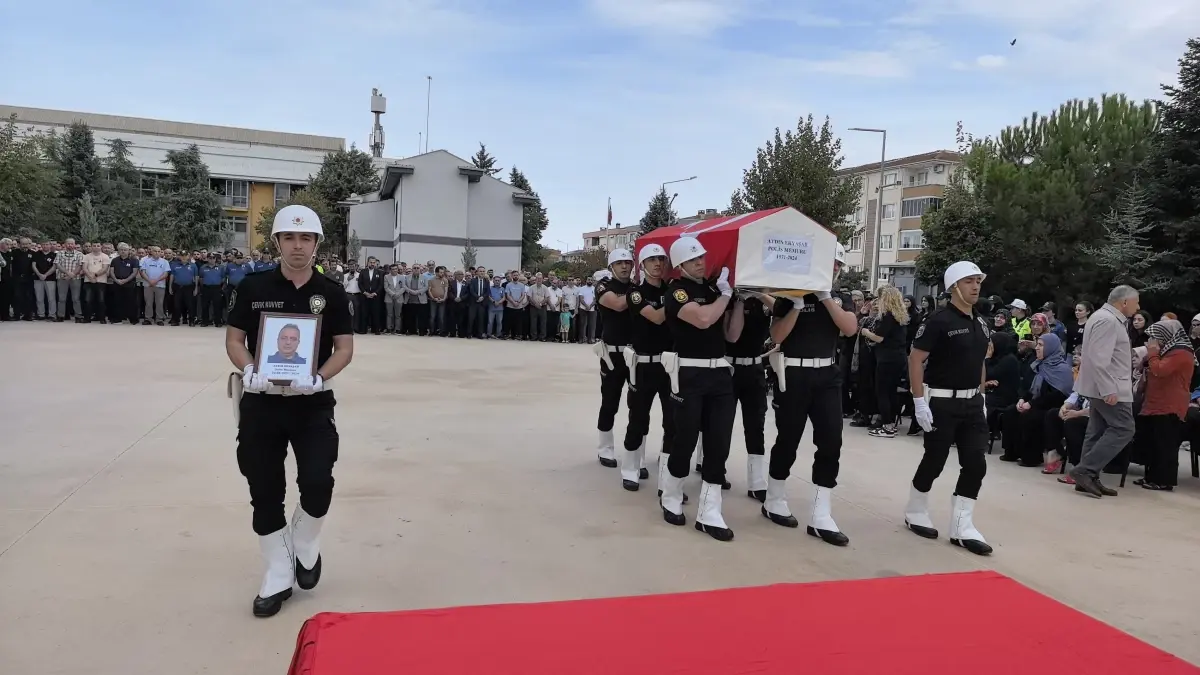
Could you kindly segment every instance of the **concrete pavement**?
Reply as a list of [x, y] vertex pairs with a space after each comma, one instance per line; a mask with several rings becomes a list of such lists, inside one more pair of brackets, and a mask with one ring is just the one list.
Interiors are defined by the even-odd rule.
[[[669, 592], [785, 582], [994, 569], [1185, 659], [1200, 664], [1200, 529], [1200, 482], [1185, 475], [1174, 494], [1125, 488], [1117, 499], [1089, 500], [1035, 470], [991, 461], [975, 521], [997, 550], [987, 560], [904, 531], [902, 516], [909, 478], [920, 457], [919, 439], [873, 439], [848, 428], [833, 515], [852, 543], [843, 550], [768, 522], [745, 495], [745, 452], [737, 422], [724, 512], [737, 540], [724, 545], [690, 528], [672, 528], [659, 517], [653, 476], [637, 494], [621, 490], [618, 471], [599, 466], [594, 453], [598, 378], [588, 347], [382, 336], [357, 338], [355, 362], [338, 380], [338, 425], [342, 438], [334, 500], [323, 539], [324, 577], [315, 591], [298, 592], [272, 620], [249, 615], [261, 572], [244, 479], [237, 471], [222, 335], [218, 329], [11, 323], [0, 325], [0, 422], [0, 674], [285, 673], [300, 623], [318, 611], [368, 611]], [[813, 487], [806, 481], [812, 448], [806, 438], [790, 486], [793, 508], [802, 519]], [[956, 467], [953, 456], [931, 497], [935, 521], [945, 533]], [[1028, 626], [1029, 639], [1072, 640], [1036, 620]], [[648, 442], [648, 457], [657, 458], [658, 431]], [[768, 415], [767, 446], [775, 435]], [[699, 493], [695, 475], [686, 490]], [[972, 621], [986, 631], [987, 616]]]

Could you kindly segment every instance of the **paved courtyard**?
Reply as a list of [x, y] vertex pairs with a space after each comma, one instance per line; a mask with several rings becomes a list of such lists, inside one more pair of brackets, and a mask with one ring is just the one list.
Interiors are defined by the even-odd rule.
[[[338, 380], [338, 424], [342, 437], [334, 500], [323, 539], [324, 577], [316, 591], [296, 593], [278, 617], [260, 621], [249, 614], [261, 570], [245, 484], [236, 466], [222, 333], [216, 329], [12, 323], [0, 327], [0, 594], [0, 673], [116, 675], [214, 673], [285, 673], [301, 622], [318, 611], [369, 611], [683, 591], [773, 583], [993, 569], [1186, 659], [1200, 664], [1200, 481], [1187, 477], [1174, 494], [1125, 489], [1118, 498], [1094, 502], [1034, 470], [992, 461], [976, 520], [997, 551], [987, 560], [907, 533], [901, 521], [908, 480], [921, 454], [918, 439], [872, 439], [848, 428], [833, 515], [852, 542], [843, 550], [765, 520], [745, 493], [745, 451], [736, 428], [725, 514], [737, 540], [724, 545], [694, 530], [665, 525], [657, 510], [653, 478], [637, 494], [621, 490], [617, 470], [601, 468], [594, 455], [598, 378], [591, 350], [583, 346], [360, 336], [353, 365]], [[790, 488], [795, 510], [813, 494], [807, 476], [812, 447], [806, 438]], [[933, 488], [934, 519], [944, 533], [956, 468], [952, 465]], [[1072, 637], [1031, 617], [1028, 640], [1070, 641]], [[988, 630], [988, 616], [968, 619], [969, 630]], [[616, 626], [596, 630], [615, 638]], [[775, 435], [768, 415], [767, 445]]]

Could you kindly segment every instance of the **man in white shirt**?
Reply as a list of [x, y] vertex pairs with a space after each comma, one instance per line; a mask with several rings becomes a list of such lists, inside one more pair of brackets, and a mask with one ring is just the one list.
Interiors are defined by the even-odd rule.
[[355, 333], [362, 334], [366, 332], [363, 314], [363, 298], [359, 283], [360, 273], [355, 262], [351, 262], [347, 271], [343, 277], [343, 286], [349, 297], [353, 328]]
[[555, 335], [560, 334], [562, 301], [563, 296], [561, 288], [557, 286], [557, 282], [553, 282], [547, 285], [548, 290], [547, 295], [547, 339], [553, 341]]
[[588, 277], [584, 285], [577, 287], [578, 295], [578, 305], [575, 320], [577, 340], [580, 343], [594, 344], [594, 337], [596, 329], [595, 291], [593, 278]]
[[579, 299], [579, 288], [577, 285], [577, 279], [569, 277], [562, 289], [562, 311], [571, 313], [570, 334], [567, 339], [569, 341], [576, 341], [576, 335], [578, 334], [577, 321], [576, 317]]

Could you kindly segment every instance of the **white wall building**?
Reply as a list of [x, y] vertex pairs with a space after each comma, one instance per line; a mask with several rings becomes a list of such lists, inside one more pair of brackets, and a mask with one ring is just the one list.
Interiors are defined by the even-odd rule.
[[[878, 245], [879, 255], [878, 270], [873, 270], [874, 286], [890, 283], [910, 295], [924, 294], [928, 290], [918, 286], [915, 276], [915, 261], [923, 249], [921, 226], [922, 217], [926, 210], [940, 206], [945, 186], [963, 159], [959, 153], [942, 150], [886, 161], [882, 177], [883, 188], [880, 200], [881, 171], [879, 162], [839, 170], [839, 175], [862, 177], [862, 187], [858, 210], [847, 220], [860, 230], [860, 234], [852, 238], [847, 252], [847, 264], [854, 269], [869, 269], [873, 263], [873, 249]], [[877, 205], [881, 200], [883, 205], [881, 227], [876, 241]]]
[[97, 157], [107, 157], [110, 140], [119, 138], [130, 143], [131, 160], [143, 174], [142, 192], [150, 197], [158, 193], [158, 178], [170, 173], [169, 165], [165, 163], [167, 152], [197, 145], [213, 179], [213, 186], [222, 196], [223, 215], [222, 224], [231, 234], [229, 245], [241, 249], [262, 244], [252, 228], [261, 210], [289, 200], [292, 190], [306, 186], [310, 175], [317, 174], [326, 153], [343, 149], [346, 140], [339, 138], [99, 114], [0, 105], [0, 124], [15, 115], [19, 130], [53, 131], [61, 135], [75, 121], [85, 122], [93, 132]]
[[496, 270], [519, 269], [521, 257], [523, 207], [536, 203], [533, 197], [475, 167], [471, 163], [444, 150], [438, 150], [405, 159], [390, 162], [383, 168], [380, 192], [363, 197], [363, 202], [349, 207], [349, 230], [362, 241], [361, 263], [370, 255], [386, 263], [399, 261], [423, 263], [430, 260], [453, 269], [460, 268], [462, 255], [468, 243], [477, 250], [477, 264]]
[[600, 248], [610, 251], [619, 248], [628, 248], [632, 247], [639, 233], [639, 225], [621, 227], [619, 223], [615, 226], [602, 228], [598, 230], [581, 233], [582, 245], [581, 250], [585, 251]]

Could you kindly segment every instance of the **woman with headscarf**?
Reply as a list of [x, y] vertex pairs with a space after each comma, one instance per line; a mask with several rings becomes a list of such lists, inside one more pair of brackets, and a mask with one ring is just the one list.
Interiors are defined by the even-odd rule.
[[1011, 315], [1009, 310], [1000, 307], [992, 317], [992, 331], [1009, 334], [1014, 337], [1013, 346], [1015, 352], [1016, 348], [1015, 333], [1011, 323]]
[[989, 429], [994, 438], [1000, 430], [1000, 417], [1005, 410], [1015, 406], [1019, 398], [1018, 393], [1021, 366], [1016, 354], [1016, 341], [1012, 334], [1005, 332], [995, 332], [991, 334], [985, 361], [985, 399]]
[[1183, 424], [1187, 414], [1190, 396], [1189, 384], [1194, 370], [1196, 357], [1186, 330], [1178, 320], [1164, 320], [1152, 325], [1147, 329], [1146, 358], [1144, 381], [1144, 397], [1138, 417], [1138, 432], [1135, 438], [1145, 462], [1145, 478], [1133, 482], [1145, 489], [1169, 491], [1177, 484], [1179, 448], [1182, 440]]
[[1036, 359], [1031, 366], [1034, 376], [1028, 391], [1023, 391], [1015, 407], [1002, 416], [1004, 454], [1000, 457], [1002, 461], [1019, 462], [1022, 467], [1042, 466], [1045, 444], [1044, 432], [1046, 412], [1058, 409], [1072, 392], [1074, 381], [1072, 368], [1063, 351], [1061, 340], [1052, 333], [1045, 333], [1038, 338], [1035, 347]]

